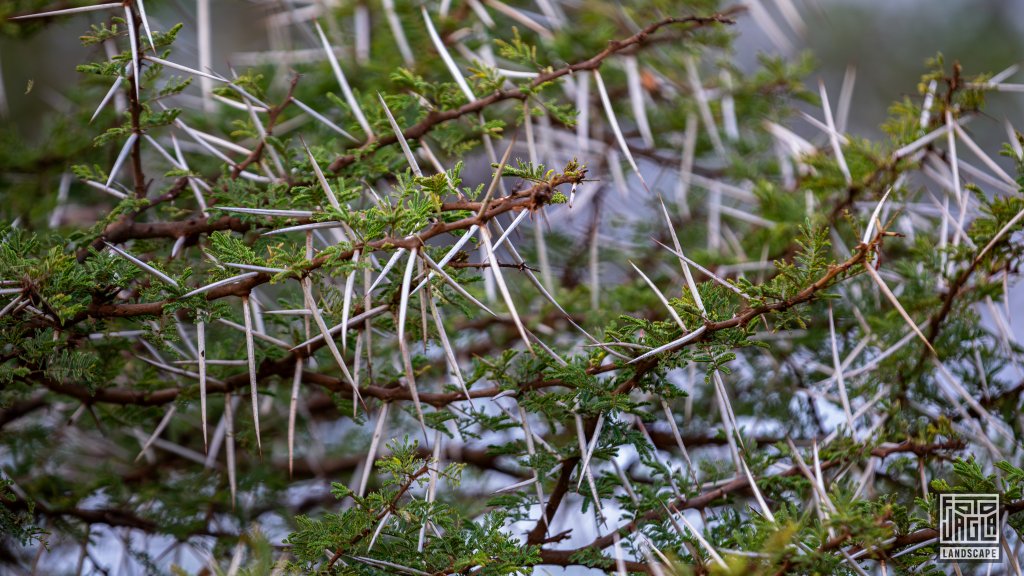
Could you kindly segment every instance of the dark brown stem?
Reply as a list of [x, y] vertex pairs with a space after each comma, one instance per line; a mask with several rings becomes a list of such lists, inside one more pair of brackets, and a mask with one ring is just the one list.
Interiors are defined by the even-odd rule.
[[[376, 516], [376, 521], [380, 523], [386, 515], [397, 512], [396, 506], [401, 497], [408, 491], [418, 478], [426, 474], [430, 470], [428, 465], [424, 465], [411, 475], [407, 479], [393, 496], [390, 501]], [[338, 548], [328, 564], [328, 568], [332, 568], [341, 557], [345, 549], [354, 545], [368, 536], [373, 533], [376, 528], [376, 524], [368, 527], [355, 536], [345, 545]]]

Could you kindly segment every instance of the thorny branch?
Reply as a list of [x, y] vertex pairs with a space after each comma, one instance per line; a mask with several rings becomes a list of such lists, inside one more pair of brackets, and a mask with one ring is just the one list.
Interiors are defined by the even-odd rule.
[[[419, 478], [430, 471], [429, 465], [424, 465], [409, 476], [401, 485], [392, 497], [390, 501], [379, 511], [376, 517], [376, 521], [380, 522], [388, 515], [397, 512], [397, 505], [399, 501]], [[342, 556], [345, 549], [358, 543], [374, 532], [375, 525], [366, 528], [344, 545], [339, 547], [328, 563], [328, 568], [333, 567]]]
[[[567, 559], [573, 555], [589, 549], [597, 549], [602, 550], [613, 545], [616, 535], [623, 537], [638, 531], [645, 525], [665, 519], [666, 514], [664, 509], [654, 509], [577, 549], [546, 551], [545, 560]], [[675, 513], [683, 510], [707, 508], [730, 495], [750, 488], [750, 481], [745, 477], [738, 477], [719, 486], [694, 497], [678, 497], [665, 507]], [[907, 453], [922, 455], [962, 449], [965, 445], [961, 440], [953, 440], [939, 443], [921, 444], [906, 439], [903, 443], [882, 445], [869, 450], [867, 456], [883, 459], [892, 454]], [[789, 468], [774, 475], [775, 479], [801, 475], [801, 468], [795, 464]], [[828, 470], [849, 462], [845, 458], [821, 462], [821, 469]], [[643, 572], [651, 573], [647, 567]]]
[[[530, 188], [492, 201], [484, 214], [477, 214], [452, 222], [439, 221], [423, 231], [403, 237], [389, 237], [357, 243], [349, 250], [331, 257], [343, 259], [350, 258], [357, 249], [363, 253], [388, 247], [417, 248], [423, 246], [429, 239], [444, 234], [482, 224], [501, 214], [522, 209], [536, 210], [549, 200], [552, 192], [556, 187], [566, 184], [577, 184], [583, 181], [584, 173], [572, 176], [558, 175], [548, 181], [536, 184]], [[214, 229], [238, 229], [246, 226], [237, 219], [224, 217], [212, 220], [204, 218], [196, 218], [178, 223], [129, 224], [118, 235], [124, 239], [132, 229], [144, 237], [160, 237], [166, 234], [172, 234], [176, 237], [184, 235], [189, 236]], [[87, 318], [105, 318], [143, 316], [147, 315], [158, 316], [173, 299], [158, 302], [114, 304], [104, 303], [91, 303], [88, 310], [76, 316], [68, 325], [77, 323]], [[254, 288], [270, 281], [271, 275], [265, 272], [242, 281], [210, 290], [204, 295], [208, 301], [226, 297], [246, 295]], [[444, 211], [462, 210], [473, 211], [482, 205], [477, 202], [455, 202], [442, 205]], [[299, 272], [307, 274], [323, 266], [327, 261], [327, 257], [321, 256], [314, 259]]]
[[[497, 91], [453, 110], [442, 111], [432, 110], [422, 121], [402, 131], [406, 140], [412, 140], [421, 138], [437, 126], [448, 121], [481, 112], [496, 103], [509, 100], [526, 100], [534, 90], [545, 84], [576, 72], [598, 69], [606, 59], [630, 47], [643, 44], [649, 36], [666, 26], [677, 24], [689, 24], [688, 31], [715, 24], [732, 24], [736, 22], [730, 17], [743, 8], [733, 8], [711, 16], [668, 17], [647, 26], [635, 34], [623, 40], [610, 42], [608, 47], [589, 59], [541, 74], [530, 83], [529, 90], [515, 89]], [[358, 152], [341, 156], [334, 160], [329, 166], [330, 170], [337, 172], [355, 162], [372, 146], [378, 147], [398, 143], [397, 135], [391, 134], [366, 141]]]
[[[544, 71], [524, 89], [500, 90], [452, 110], [428, 112], [425, 118], [402, 132], [407, 140], [421, 139], [443, 123], [479, 113], [500, 102], [527, 99], [544, 84], [580, 71], [597, 70], [607, 58], [640, 47], [664, 26], [685, 24], [684, 32], [716, 24], [732, 24], [733, 9], [708, 17], [665, 18], [620, 41], [615, 41], [590, 59], [555, 70]], [[486, 224], [501, 214], [543, 208], [557, 186], [580, 183], [584, 176], [559, 176], [521, 192], [498, 198], [486, 206], [478, 202], [459, 201], [442, 204], [441, 211], [483, 212], [452, 222], [437, 222], [416, 234], [356, 242], [349, 251], [331, 258], [351, 258], [358, 251], [364, 256], [397, 248], [421, 249], [434, 237]], [[178, 178], [170, 190], [108, 226], [91, 246], [100, 249], [104, 240], [115, 244], [137, 239], [183, 239], [191, 246], [203, 235], [222, 230], [246, 232], [268, 225], [230, 216], [192, 217], [182, 221], [138, 222], [136, 218], [148, 208], [173, 200], [188, 186], [188, 178]], [[869, 242], [858, 246], [846, 261], [830, 266], [825, 274], [797, 293], [774, 302], [743, 309], [727, 320], [703, 322], [704, 334], [685, 345], [705, 344], [721, 331], [743, 327], [769, 315], [815, 300], [828, 287], [857, 273], [857, 267], [867, 264], [888, 233], [880, 232]], [[120, 387], [92, 388], [80, 383], [51, 377], [44, 365], [36, 364], [25, 374], [15, 374], [14, 381], [41, 385], [51, 392], [78, 400], [91, 411], [92, 404], [156, 406], [177, 402], [194, 391], [191, 385], [146, 391]], [[564, 539], [568, 532], [548, 537], [546, 524], [540, 520], [527, 535], [527, 544], [537, 546], [543, 563], [565, 566], [577, 565], [574, 555], [611, 546], [617, 536], [630, 536], [650, 523], [663, 521], [669, 513], [655, 508], [580, 548], [565, 550], [548, 547]], [[33, 285], [26, 287], [24, 297], [43, 309], [63, 331], [83, 321], [161, 315], [174, 298], [153, 302], [125, 303], [97, 297], [85, 311], [68, 322], [59, 322]], [[418, 396], [399, 378], [383, 383], [370, 379], [357, 389], [362, 396], [389, 402], [417, 400], [440, 409], [467, 397], [461, 392], [419, 392]], [[846, 463], [896, 454], [935, 455], [964, 448], [960, 440], [926, 443], [909, 440], [896, 444], [883, 444], [857, 454], [822, 462], [821, 469], [829, 470]], [[130, 512], [114, 509], [42, 508], [47, 516], [73, 518], [86, 524], [104, 524], [154, 532], [160, 528], [154, 522]], [[748, 478], [738, 477], [693, 496], [675, 498], [668, 506], [672, 511], [709, 508], [754, 487]], [[303, 348], [260, 360], [252, 384], [291, 375], [298, 361], [304, 361], [326, 344], [321, 340]], [[849, 185], [826, 219], [834, 226], [862, 193], [895, 176], [901, 166], [887, 160], [860, 182]], [[592, 376], [628, 369], [634, 371], [612, 394], [629, 395], [665, 359], [665, 355], [631, 365], [616, 361], [585, 369]], [[980, 254], [951, 284], [929, 326], [929, 340], [933, 339], [981, 262]], [[542, 514], [553, 519], [566, 499], [580, 457], [575, 455], [561, 458], [561, 469]], [[399, 142], [398, 136], [374, 137], [335, 159], [329, 168], [337, 173], [380, 148]], [[353, 392], [343, 380], [311, 369], [299, 372], [295, 382], [317, 386], [340, 398], [352, 398]], [[0, 428], [51, 405], [49, 395], [41, 394], [0, 409]], [[494, 455], [470, 447], [458, 457], [482, 469], [524, 477], [522, 470], [497, 464]], [[207, 292], [205, 300], [248, 295], [252, 289], [270, 282], [270, 274], [261, 273], [243, 282]], [[208, 394], [227, 394], [250, 385], [249, 373], [243, 372], [207, 384]], [[878, 554], [933, 538], [936, 532], [929, 528], [899, 536], [870, 554]], [[142, 168], [139, 137], [130, 151], [136, 197], [145, 198], [148, 188]], [[398, 501], [429, 468], [425, 465], [405, 481], [377, 517], [378, 522], [397, 510]], [[243, 161], [231, 166], [230, 178], [238, 178], [247, 167], [261, 164], [268, 143], [264, 137]], [[564, 380], [538, 377], [518, 383], [517, 393], [573, 386]], [[287, 98], [270, 109], [264, 132], [270, 135], [283, 111], [291, 104], [298, 76], [292, 80]], [[133, 134], [140, 135], [140, 105], [130, 78], [128, 95]], [[291, 272], [294, 279], [304, 278], [328, 264], [325, 257], [318, 257]], [[842, 534], [824, 543], [822, 551], [859, 551], [849, 544], [850, 534]], [[499, 385], [470, 389], [470, 398], [491, 398], [509, 392]], [[365, 453], [325, 465], [330, 471], [349, 470], [362, 463]], [[674, 447], [675, 437], [650, 429], [656, 447]], [[685, 436], [686, 444], [722, 443], [721, 437]], [[646, 563], [622, 560], [627, 571], [653, 573]], [[797, 476], [801, 469], [795, 465], [771, 477]], [[205, 523], [192, 534], [221, 536]], [[354, 315], [372, 308], [370, 297], [352, 309]], [[141, 53], [140, 17], [136, 12], [133, 24]], [[525, 264], [498, 263], [499, 267], [533, 271]], [[1013, 502], [1005, 506], [1007, 513], [1024, 509], [1024, 502]], [[588, 419], [584, 427], [588, 437], [595, 433], [595, 419]], [[379, 302], [380, 315], [392, 310], [394, 301]], [[337, 548], [328, 565], [332, 566], [342, 557], [345, 547]], [[373, 532], [368, 528], [348, 544], [354, 545]], [[784, 253], [790, 258], [797, 252], [795, 243]], [[480, 264], [452, 263], [449, 267], [474, 267]], [[137, 472], [152, 475], [159, 464]], [[370, 330], [369, 318], [355, 329]], [[78, 253], [81, 261], [90, 255], [85, 248]], [[1008, 393], [1019, 392], [1024, 383]]]
[[[763, 315], [784, 311], [809, 301], [864, 262], [866, 257], [879, 247], [889, 232], [879, 231], [871, 242], [858, 246], [851, 257], [841, 263], [830, 266], [827, 272], [800, 292], [786, 300], [746, 309], [726, 320], [704, 322], [705, 332], [687, 345], [693, 345], [710, 340], [716, 332], [744, 326]], [[38, 382], [55, 392], [76, 398], [86, 403], [96, 402], [118, 404], [159, 405], [173, 402], [185, 389], [169, 388], [152, 391], [143, 391], [120, 388], [99, 388], [91, 392], [81, 385], [59, 382], [49, 378], [40, 370], [35, 370], [24, 380]], [[275, 376], [286, 376], [293, 370], [295, 359], [307, 356], [324, 345], [322, 340], [277, 360], [266, 359], [258, 365], [257, 375], [259, 379]], [[362, 396], [387, 401], [412, 400], [412, 392], [396, 383], [390, 387], [369, 385], [359, 388]], [[341, 379], [318, 373], [304, 371], [304, 381], [315, 383], [347, 398], [351, 391]], [[126, 305], [110, 305], [108, 316], [117, 316], [119, 311], [124, 315], [158, 314], [164, 303]], [[658, 366], [659, 358], [653, 357], [634, 366], [634, 375], [616, 390], [617, 394], [628, 393], [644, 375]], [[248, 385], [248, 372], [242, 372], [224, 379], [223, 384], [207, 383], [208, 391], [214, 393], [228, 393]], [[436, 406], [443, 406], [466, 398], [461, 392], [419, 393], [420, 402]], [[532, 390], [565, 385], [560, 379], [538, 379], [521, 384], [520, 390]], [[503, 391], [496, 386], [491, 388], [469, 390], [472, 398], [493, 397]], [[595, 375], [625, 368], [622, 363], [587, 368], [587, 374]], [[211, 291], [210, 299], [236, 293], [236, 286], [225, 286], [222, 294], [220, 290]], [[507, 204], [495, 201], [495, 210]], [[422, 234], [417, 243], [429, 237]]]

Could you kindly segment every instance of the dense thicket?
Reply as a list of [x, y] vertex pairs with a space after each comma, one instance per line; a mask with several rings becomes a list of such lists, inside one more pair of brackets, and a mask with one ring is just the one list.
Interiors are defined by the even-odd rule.
[[[989, 93], [1020, 88], [936, 58], [928, 64], [917, 94], [894, 104], [881, 141], [846, 133], [854, 85], [807, 87], [811, 59], [763, 56], [751, 71], [733, 64], [733, 22], [746, 13], [711, 1], [601, 1], [285, 2], [265, 8], [276, 45], [236, 66], [205, 63], [210, 38], [233, 24], [200, 20], [199, 46], [181, 50], [162, 4], [128, 0], [81, 13], [7, 20], [3, 33], [23, 37], [60, 18], [82, 24], [83, 62], [68, 114], [47, 116], [43, 138], [26, 142], [12, 123], [0, 142], [0, 522], [5, 550], [0, 561], [11, 573], [440, 574], [504, 575], [583, 566], [620, 574], [797, 574], [930, 573], [951, 568], [934, 564], [937, 493], [967, 490], [1001, 493], [1005, 573], [1018, 572], [1023, 495], [1020, 347], [1014, 338], [1012, 290], [1021, 264], [1022, 138], [1007, 122], [1004, 150], [979, 148], [971, 130], [1005, 126], [982, 111]], [[0, 6], [6, 18], [85, 4], [32, 1]]]

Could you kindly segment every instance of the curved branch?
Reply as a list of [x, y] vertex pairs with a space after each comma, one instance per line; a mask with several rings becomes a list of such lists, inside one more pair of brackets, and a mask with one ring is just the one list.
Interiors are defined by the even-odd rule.
[[[511, 100], [524, 100], [544, 84], [579, 71], [596, 70], [608, 58], [630, 47], [643, 44], [649, 36], [666, 26], [676, 24], [689, 24], [687, 31], [715, 24], [732, 24], [736, 22], [730, 16], [742, 10], [739, 6], [711, 16], [668, 17], [647, 26], [635, 34], [623, 40], [609, 42], [608, 47], [589, 59], [554, 70], [542, 73], [531, 82], [528, 89], [500, 90], [455, 109], [443, 111], [432, 110], [424, 119], [403, 131], [403, 136], [408, 140], [421, 138], [437, 126], [445, 122], [481, 112], [495, 103]], [[398, 140], [394, 133], [366, 141], [355, 153], [340, 156], [328, 166], [331, 171], [337, 172], [357, 161], [363, 152], [369, 151], [371, 146], [383, 146], [395, 144]]]

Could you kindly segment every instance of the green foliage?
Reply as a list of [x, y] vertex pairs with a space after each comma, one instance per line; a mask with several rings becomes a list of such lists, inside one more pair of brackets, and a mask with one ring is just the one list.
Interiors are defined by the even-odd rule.
[[0, 477], [0, 533], [7, 539], [14, 540], [22, 546], [28, 545], [35, 541], [45, 545], [45, 536], [49, 533], [33, 523], [33, 515], [35, 507], [34, 502], [28, 502], [24, 511], [9, 507], [13, 503], [17, 503], [18, 499], [11, 487], [13, 482], [7, 477]]
[[[933, 572], [931, 547], [910, 548], [935, 528], [938, 492], [997, 491], [1017, 533], [1023, 529], [1024, 472], [1018, 457], [1021, 348], [1009, 330], [1011, 285], [1021, 266], [1024, 165], [1013, 142], [1001, 152], [1015, 161], [1016, 178], [964, 169], [953, 187], [942, 181], [952, 156], [945, 135], [899, 157], [894, 153], [953, 120], [983, 122], [991, 81], [939, 56], [928, 62], [917, 93], [893, 104], [879, 140], [844, 134], [812, 141], [783, 131], [797, 111], [824, 105], [806, 83], [814, 58], [760, 55], [750, 71], [733, 62], [733, 36], [717, 2], [539, 3], [543, 18], [506, 3], [432, 3], [339, 4], [318, 15], [349, 85], [341, 87], [331, 65], [299, 51], [287, 66], [255, 65], [216, 85], [210, 102], [193, 76], [151, 58], [186, 64], [192, 49], [175, 46], [183, 25], [151, 32], [118, 10], [99, 13], [79, 38], [87, 53], [65, 114], [42, 122], [43, 141], [34, 144], [13, 125], [0, 128], [0, 184], [6, 191], [0, 245], [0, 526], [13, 551], [0, 565], [28, 566], [42, 545], [67, 561], [63, 542], [100, 542], [94, 524], [125, 531], [125, 560], [149, 573], [186, 573], [135, 535], [169, 536], [177, 545], [209, 545], [214, 571], [248, 574], [529, 574], [548, 565], [619, 572], [652, 569], [673, 574], [850, 574], [877, 571], [882, 557], [896, 573]], [[0, 17], [48, 7], [44, 2], [21, 0], [0, 8]], [[0, 33], [18, 37], [36, 29], [4, 21]], [[472, 94], [439, 55], [450, 51]], [[130, 26], [143, 57], [135, 79]], [[422, 26], [424, 13], [439, 30], [440, 48]], [[298, 22], [284, 3], [270, 20]], [[599, 70], [609, 106], [592, 83]], [[400, 139], [379, 99], [396, 115]]]
[[[431, 476], [455, 486], [459, 483], [462, 465], [455, 463], [441, 469], [439, 462], [429, 462], [416, 457], [416, 444], [406, 442], [390, 444], [391, 456], [377, 460], [378, 471], [387, 476], [380, 489], [362, 498], [338, 482], [332, 485], [332, 495], [342, 501], [352, 499], [352, 506], [338, 514], [327, 514], [316, 520], [303, 516], [296, 517], [297, 529], [286, 539], [297, 559], [292, 568], [307, 573], [361, 574], [384, 568], [426, 571], [450, 570], [458, 574], [471, 568], [477, 573], [496, 576], [528, 573], [528, 568], [539, 561], [535, 549], [522, 547], [502, 530], [507, 516], [498, 511], [475, 521], [463, 516], [458, 508], [446, 503], [421, 499], [408, 494], [410, 487], [424, 483]], [[420, 549], [417, 536], [426, 524], [441, 535], [431, 539]], [[366, 559], [373, 548], [384, 552], [385, 563], [376, 563]], [[330, 559], [324, 560], [324, 549], [334, 552]]]

